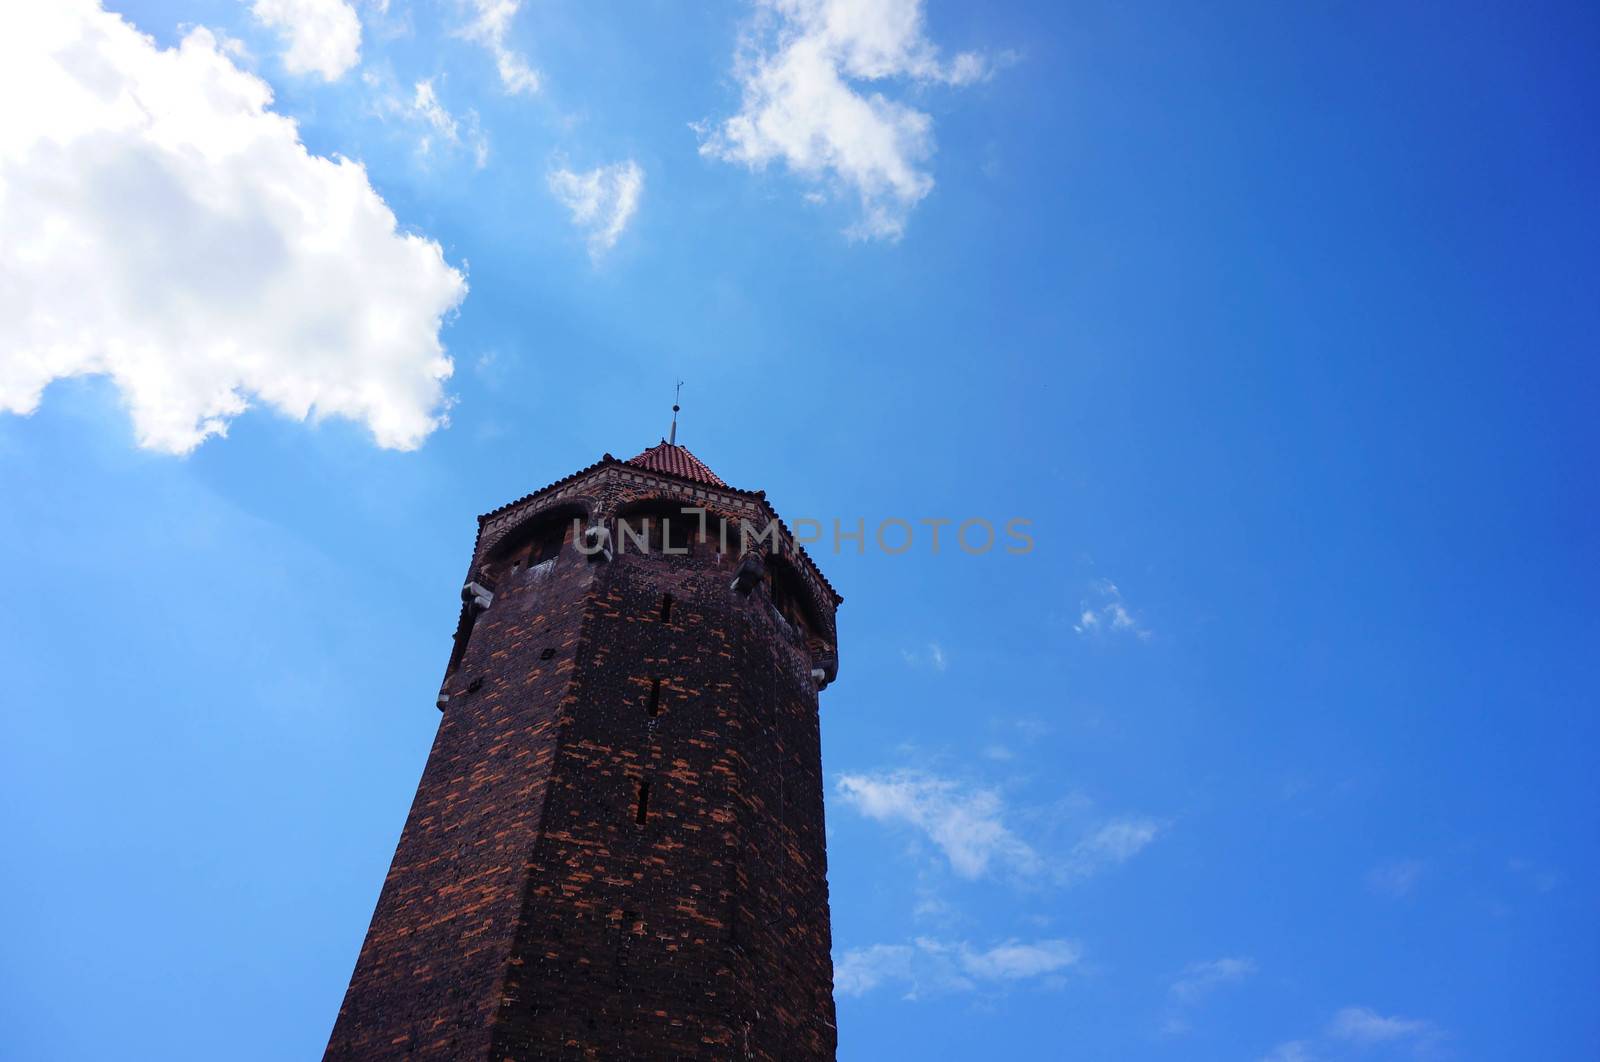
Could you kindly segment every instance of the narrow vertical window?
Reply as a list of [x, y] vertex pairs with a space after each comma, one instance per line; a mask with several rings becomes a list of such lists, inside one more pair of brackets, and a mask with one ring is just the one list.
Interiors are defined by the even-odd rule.
[[648, 804], [650, 784], [648, 781], [641, 781], [639, 785], [635, 820], [637, 824], [642, 825], [646, 823], [648, 812]]
[[681, 519], [675, 524], [666, 516], [660, 519], [662, 524], [662, 541], [663, 553], [675, 555], [688, 555], [692, 553], [693, 547], [694, 528], [687, 520]]
[[666, 594], [663, 598], [660, 613], [660, 618], [663, 623], [670, 622], [674, 600], [672, 594]]
[[651, 718], [659, 715], [660, 705], [661, 679], [657, 678], [652, 681], [651, 689], [647, 706], [647, 713]]

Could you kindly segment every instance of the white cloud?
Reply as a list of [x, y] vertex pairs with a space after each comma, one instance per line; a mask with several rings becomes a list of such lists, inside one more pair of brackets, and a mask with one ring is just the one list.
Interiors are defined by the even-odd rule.
[[511, 23], [521, 6], [521, 0], [470, 0], [472, 19], [458, 31], [458, 35], [485, 47], [493, 56], [504, 90], [509, 94], [534, 94], [540, 89], [541, 75], [530, 66], [524, 57], [507, 44]]
[[929, 193], [935, 183], [924, 167], [933, 150], [931, 116], [868, 88], [896, 78], [919, 84], [965, 85], [987, 75], [987, 63], [971, 52], [945, 63], [924, 33], [922, 0], [756, 0], [761, 14], [734, 67], [743, 92], [740, 113], [711, 128], [702, 128], [702, 154], [759, 170], [778, 160], [793, 172], [832, 191], [843, 190], [858, 199], [862, 217], [851, 231], [859, 237], [896, 239], [902, 234], [910, 211]]
[[952, 781], [914, 771], [895, 771], [874, 775], [846, 774], [839, 777], [835, 787], [844, 800], [862, 814], [875, 821], [910, 825], [925, 834], [944, 854], [954, 871], [962, 877], [977, 878], [987, 873], [993, 864], [1023, 875], [1037, 874], [1044, 865], [1039, 855], [1000, 820], [1004, 805], [997, 791], [962, 786]]
[[1337, 1013], [1328, 1028], [1328, 1036], [1365, 1046], [1404, 1040], [1430, 1040], [1438, 1034], [1435, 1026], [1429, 1021], [1380, 1015], [1367, 1007], [1347, 1007]]
[[843, 953], [835, 962], [834, 983], [836, 991], [844, 995], [862, 995], [888, 981], [910, 981], [914, 949], [907, 945], [880, 945], [851, 949]]
[[1101, 870], [1127, 861], [1153, 841], [1161, 830], [1159, 824], [1151, 819], [1139, 817], [1121, 817], [1102, 824], [1074, 846], [1066, 863], [1066, 870], [1071, 877], [1087, 877]]
[[1315, 1046], [1320, 1054], [1330, 1050], [1341, 1056], [1348, 1052], [1344, 1045], [1362, 1049], [1386, 1045], [1392, 1050], [1406, 1050], [1417, 1057], [1431, 1057], [1444, 1034], [1434, 1023], [1424, 1020], [1382, 1015], [1368, 1007], [1352, 1006], [1339, 1009], [1317, 1041], [1297, 1040], [1278, 1044], [1261, 1062], [1309, 1062], [1319, 1055], [1312, 1053]]
[[1013, 939], [982, 952], [974, 952], [962, 945], [958, 950], [962, 971], [980, 980], [1020, 980], [1058, 971], [1079, 961], [1081, 951], [1073, 944], [1064, 940], [1048, 940], [1024, 944]]
[[1227, 957], [1218, 959], [1194, 963], [1187, 967], [1182, 975], [1173, 982], [1170, 991], [1174, 998], [1183, 1004], [1193, 1004], [1220, 987], [1242, 980], [1254, 974], [1257, 969], [1255, 961], [1247, 957]]
[[1031, 717], [1023, 717], [1012, 720], [1011, 724], [1024, 739], [1030, 742], [1040, 741], [1052, 732], [1051, 726], [1042, 720]]
[[482, 132], [477, 112], [470, 108], [458, 117], [447, 109], [440, 98], [433, 78], [416, 81], [408, 95], [402, 95], [391, 76], [368, 71], [363, 76], [364, 81], [378, 93], [374, 112], [384, 118], [396, 118], [417, 129], [416, 146], [419, 155], [428, 158], [463, 149], [470, 151], [478, 170], [487, 166], [489, 154], [488, 140]]
[[835, 989], [844, 996], [859, 996], [884, 985], [901, 985], [906, 998], [1000, 986], [1061, 973], [1081, 960], [1080, 948], [1068, 940], [1048, 939], [1031, 942], [1009, 940], [985, 949], [976, 949], [964, 942], [944, 942], [924, 937], [903, 945], [878, 945], [847, 950], [835, 961]]
[[309, 155], [292, 121], [269, 110], [271, 91], [262, 80], [238, 69], [208, 30], [195, 29], [168, 51], [89, 0], [59, 0], [50, 4], [6, 6], [0, 16], [0, 95], [34, 104], [11, 108], [0, 132], [0, 410], [30, 414], [53, 379], [107, 373], [123, 394], [141, 446], [182, 454], [215, 434], [256, 400], [295, 418], [340, 416], [363, 422], [384, 447], [413, 448], [444, 421], [444, 383], [453, 368], [438, 339], [442, 318], [461, 302], [467, 285], [434, 241], [400, 230], [359, 163]]
[[562, 168], [554, 169], [547, 177], [550, 191], [571, 213], [573, 223], [588, 233], [588, 244], [591, 257], [598, 259], [613, 247], [637, 210], [644, 179], [643, 171], [633, 159], [583, 172]]
[[1418, 860], [1408, 859], [1384, 864], [1369, 871], [1366, 877], [1368, 887], [1374, 892], [1396, 898], [1404, 897], [1412, 891], [1423, 874], [1424, 864]]
[[285, 69], [294, 74], [316, 73], [329, 82], [337, 80], [360, 60], [361, 25], [355, 9], [345, 0], [252, 0], [251, 13], [257, 21], [275, 30], [284, 46], [283, 59]]
[[906, 664], [913, 667], [918, 667], [926, 665], [936, 671], [941, 672], [945, 671], [949, 663], [945, 652], [940, 644], [935, 642], [929, 642], [925, 651], [902, 650], [901, 655]]
[[998, 790], [968, 785], [922, 771], [904, 769], [866, 774], [846, 773], [837, 779], [835, 789], [846, 804], [873, 821], [911, 827], [926, 837], [940, 851], [956, 875], [973, 880], [997, 871], [1021, 879], [1052, 880], [1061, 885], [1081, 880], [1130, 859], [1158, 836], [1160, 826], [1152, 820], [1138, 817], [1116, 817], [1093, 828], [1064, 853], [1042, 853], [1022, 838], [1004, 821], [1008, 812]]
[[[453, 143], [459, 141], [459, 125], [455, 118], [440, 103], [431, 79], [424, 79], [415, 84], [410, 109], [436, 133], [446, 140]], [[428, 142], [424, 141], [424, 150], [428, 150]]]
[[1255, 961], [1247, 957], [1227, 957], [1190, 964], [1179, 977], [1174, 980], [1169, 990], [1170, 999], [1162, 1031], [1171, 1034], [1186, 1032], [1190, 1026], [1190, 1017], [1195, 1008], [1215, 991], [1227, 985], [1239, 982], [1253, 975], [1257, 969]]
[[953, 905], [931, 888], [925, 885], [919, 885], [917, 889], [918, 899], [911, 912], [915, 918], [940, 922], [948, 922], [958, 911]]
[[1103, 579], [1092, 583], [1090, 589], [1095, 600], [1082, 602], [1079, 621], [1074, 626], [1074, 631], [1084, 636], [1112, 633], [1126, 633], [1148, 642], [1152, 634], [1125, 605], [1120, 590], [1114, 582]]
[[1550, 868], [1521, 857], [1513, 857], [1508, 862], [1508, 868], [1513, 874], [1526, 878], [1538, 893], [1548, 893], [1560, 885], [1562, 879], [1560, 874]]

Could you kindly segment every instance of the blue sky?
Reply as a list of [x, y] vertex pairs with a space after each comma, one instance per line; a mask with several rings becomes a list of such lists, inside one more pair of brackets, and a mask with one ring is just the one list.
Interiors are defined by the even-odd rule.
[[265, 3], [116, 1], [146, 43], [88, 7], [0, 14], [0, 394], [0, 658], [9, 688], [0, 722], [0, 1025], [13, 1058], [314, 1058], [325, 1042], [426, 754], [475, 516], [610, 453], [629, 457], [665, 433], [674, 379], [685, 379], [681, 439], [734, 486], [763, 489], [790, 520], [1030, 519], [1031, 553], [818, 548], [840, 592], [841, 679], [822, 695], [841, 1058], [1189, 1060], [1590, 1059], [1600, 1056], [1600, 841], [1595, 460], [1600, 271], [1599, 17], [1585, 5], [954, 4], [528, 3]]

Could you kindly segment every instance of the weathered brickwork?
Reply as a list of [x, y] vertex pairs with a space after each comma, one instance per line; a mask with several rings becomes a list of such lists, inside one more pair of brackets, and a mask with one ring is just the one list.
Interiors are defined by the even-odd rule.
[[839, 599], [810, 561], [788, 542], [764, 564], [769, 577], [745, 594], [730, 587], [740, 560], [737, 530], [722, 553], [714, 529], [681, 557], [655, 549], [641, 556], [628, 541], [608, 559], [581, 555], [572, 528], [625, 515], [637, 525], [688, 504], [762, 525], [774, 515], [762, 496], [668, 476], [611, 458], [483, 518], [468, 579], [493, 592], [445, 685], [441, 725], [328, 1048], [328, 1059], [832, 1059], [835, 1045], [817, 691], [837, 668], [833, 613]]

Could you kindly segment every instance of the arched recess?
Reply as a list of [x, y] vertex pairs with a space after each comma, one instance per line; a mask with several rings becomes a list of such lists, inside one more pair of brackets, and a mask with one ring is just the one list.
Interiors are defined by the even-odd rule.
[[[642, 543], [649, 553], [693, 554], [703, 550], [721, 552], [719, 529], [729, 517], [693, 500], [664, 494], [653, 494], [646, 497], [636, 498], [618, 506], [614, 514], [613, 538], [620, 552], [640, 552]], [[737, 543], [737, 523], [730, 525], [729, 542]]]
[[832, 632], [814, 598], [808, 583], [787, 557], [775, 554], [766, 558], [768, 573], [769, 593], [774, 607], [792, 627], [808, 638], [817, 637], [832, 642]]
[[446, 672], [447, 681], [458, 670], [464, 658], [479, 616], [490, 606], [495, 595], [519, 581], [514, 576], [538, 578], [548, 574], [561, 550], [570, 539], [574, 520], [585, 522], [591, 507], [587, 499], [564, 499], [532, 511], [484, 549], [462, 592], [463, 603]]
[[514, 566], [520, 569], [536, 566], [554, 559], [566, 544], [570, 544], [574, 520], [581, 525], [588, 523], [591, 506], [585, 499], [565, 499], [534, 511], [509, 530], [486, 552], [481, 567], [493, 575]]

